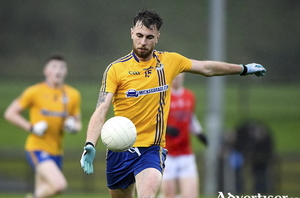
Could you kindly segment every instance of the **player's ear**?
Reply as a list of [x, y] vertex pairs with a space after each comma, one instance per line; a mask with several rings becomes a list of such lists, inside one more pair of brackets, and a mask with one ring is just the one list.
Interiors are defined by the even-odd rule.
[[64, 76], [65, 78], [68, 74], [68, 68], [66, 64], [66, 70]]
[[158, 33], [157, 40], [156, 41], [156, 45], [158, 43], [160, 35], [160, 33]]
[[133, 39], [133, 28], [130, 28], [131, 35], [131, 39]]
[[43, 69], [43, 72], [44, 76], [47, 76], [48, 70], [48, 65], [46, 64]]

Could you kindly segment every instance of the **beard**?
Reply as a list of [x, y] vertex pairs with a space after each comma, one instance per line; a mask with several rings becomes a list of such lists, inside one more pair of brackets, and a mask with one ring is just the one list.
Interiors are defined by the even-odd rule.
[[145, 51], [139, 51], [137, 48], [133, 47], [133, 52], [140, 58], [145, 59], [152, 55], [153, 49], [152, 47], [152, 49], [148, 49]]

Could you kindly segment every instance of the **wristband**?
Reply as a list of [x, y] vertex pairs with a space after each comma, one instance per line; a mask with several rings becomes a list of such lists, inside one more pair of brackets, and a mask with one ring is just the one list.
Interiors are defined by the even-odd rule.
[[89, 145], [93, 145], [91, 146], [95, 147], [93, 143], [89, 141], [85, 143], [85, 146]]
[[243, 64], [240, 65], [243, 66], [243, 69], [240, 74], [241, 76], [246, 75], [248, 71], [247, 67]]

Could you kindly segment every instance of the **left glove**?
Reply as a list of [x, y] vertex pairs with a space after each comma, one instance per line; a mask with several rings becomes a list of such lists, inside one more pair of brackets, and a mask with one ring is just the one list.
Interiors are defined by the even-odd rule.
[[206, 135], [203, 133], [201, 133], [197, 135], [197, 138], [206, 146], [208, 146], [208, 141]]
[[255, 63], [249, 63], [251, 64], [242, 65], [243, 67], [243, 69], [241, 73], [239, 74], [242, 76], [250, 74], [254, 74], [259, 77], [262, 76], [264, 76], [266, 72], [266, 70], [262, 65]]
[[66, 132], [73, 133], [77, 132], [76, 126], [76, 122], [75, 117], [71, 116], [69, 116], [64, 122], [64, 129]]
[[93, 161], [95, 157], [96, 151], [92, 142], [87, 142], [85, 145], [83, 154], [82, 155], [80, 162], [81, 166], [86, 174], [92, 174], [93, 172]]

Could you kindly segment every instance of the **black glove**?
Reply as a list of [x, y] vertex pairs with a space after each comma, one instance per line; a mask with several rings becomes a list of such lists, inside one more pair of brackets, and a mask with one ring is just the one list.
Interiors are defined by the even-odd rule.
[[201, 133], [197, 135], [197, 138], [206, 146], [208, 146], [208, 141], [206, 135], [203, 133]]
[[180, 131], [178, 131], [180, 130], [174, 127], [168, 126], [167, 127], [166, 131], [167, 135], [169, 135], [173, 137], [175, 137], [179, 136]]

